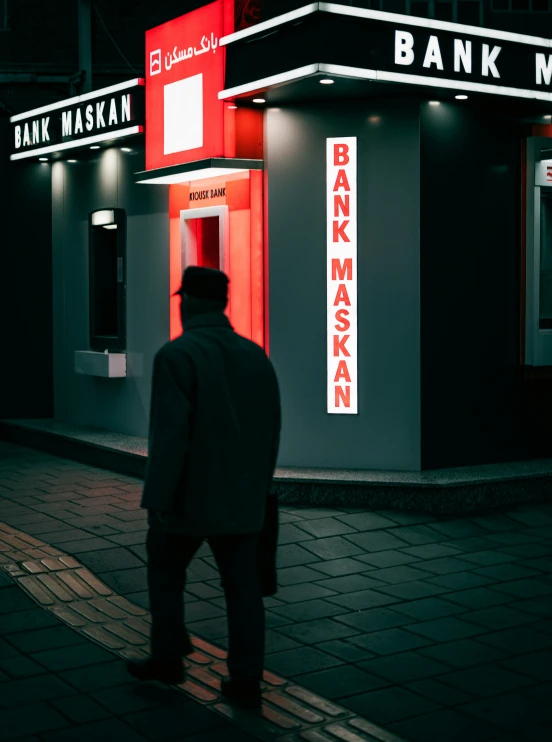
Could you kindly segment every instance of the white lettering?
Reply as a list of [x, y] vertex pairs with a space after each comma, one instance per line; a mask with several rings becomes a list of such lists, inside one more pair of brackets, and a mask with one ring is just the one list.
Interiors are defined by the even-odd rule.
[[483, 44], [482, 51], [482, 76], [489, 76], [489, 71], [494, 78], [501, 78], [495, 63], [501, 51], [501, 47], [497, 46], [493, 47], [491, 52], [489, 44]]
[[79, 133], [83, 133], [83, 124], [81, 110], [77, 108], [75, 119], [75, 130], [74, 128], [75, 135]]
[[86, 122], [86, 127], [87, 131], [92, 131], [94, 124], [94, 110], [92, 105], [88, 105], [85, 110]]
[[414, 61], [414, 53], [413, 49], [414, 43], [414, 36], [408, 32], [395, 31], [395, 64], [410, 66]]
[[430, 36], [426, 52], [423, 64], [423, 68], [429, 68], [433, 64], [435, 64], [439, 70], [443, 70], [443, 65], [441, 53], [438, 38], [434, 35]]
[[103, 116], [103, 112], [105, 105], [105, 101], [100, 102], [96, 103], [96, 128], [105, 128], [106, 125]]
[[121, 122], [123, 123], [131, 120], [131, 99], [130, 94], [122, 95], [121, 106]]
[[549, 56], [547, 61], [544, 53], [536, 53], [536, 84], [539, 85], [543, 84], [550, 85], [552, 81], [552, 55]]
[[21, 147], [22, 143], [22, 136], [21, 127], [22, 126], [18, 125], [15, 128], [15, 148], [18, 149]]
[[108, 124], [109, 126], [118, 124], [117, 110], [115, 98], [111, 100], [110, 108]]
[[63, 111], [62, 114], [62, 137], [68, 137], [72, 136], [72, 111]]
[[30, 146], [31, 144], [29, 125], [27, 122], [24, 127], [23, 142], [23, 146]]
[[37, 121], [33, 121], [32, 126], [32, 143], [33, 145], [41, 143], [40, 142], [40, 123], [37, 119]]
[[472, 70], [472, 41], [466, 41], [465, 44], [459, 39], [454, 39], [454, 72], [461, 72], [460, 66], [462, 65], [466, 73], [471, 74]]
[[50, 139], [48, 129], [50, 118], [46, 117], [42, 119], [42, 142], [50, 141]]

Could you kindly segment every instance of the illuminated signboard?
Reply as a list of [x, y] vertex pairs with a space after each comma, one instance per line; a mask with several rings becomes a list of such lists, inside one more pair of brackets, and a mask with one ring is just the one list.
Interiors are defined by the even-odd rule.
[[221, 42], [227, 51], [226, 89], [220, 93], [221, 99], [242, 95], [316, 74], [333, 75], [360, 79], [532, 99], [552, 102], [552, 39], [348, 6], [320, 1], [225, 37]]
[[12, 127], [12, 152], [9, 158], [16, 160], [61, 152], [137, 134], [143, 132], [144, 114], [143, 95], [144, 79], [136, 79], [52, 104], [13, 116], [10, 120]]
[[224, 0], [218, 0], [149, 31], [146, 35], [146, 170], [173, 166], [212, 157], [225, 156], [225, 120], [234, 115], [218, 98], [218, 93], [224, 86], [225, 50], [218, 44], [224, 33]]
[[327, 301], [327, 370], [328, 414], [358, 414], [357, 327], [357, 141], [355, 137], [327, 139]]

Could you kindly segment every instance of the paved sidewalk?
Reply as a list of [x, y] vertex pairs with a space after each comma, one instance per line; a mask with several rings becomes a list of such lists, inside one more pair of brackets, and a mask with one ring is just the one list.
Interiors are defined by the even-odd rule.
[[[540, 740], [551, 738], [552, 714], [549, 702], [552, 686], [552, 505], [518, 507], [507, 511], [463, 519], [441, 519], [399, 512], [372, 512], [286, 509], [282, 514], [279, 580], [281, 587], [276, 598], [267, 600], [268, 638], [266, 668], [316, 692], [414, 742]], [[147, 608], [144, 558], [145, 516], [138, 508], [141, 482], [0, 443], [0, 520], [74, 556], [116, 592]], [[223, 647], [226, 643], [226, 622], [218, 575], [207, 547], [203, 548], [190, 573], [186, 599], [188, 626], [193, 633]], [[14, 608], [3, 596], [12, 594], [15, 602], [28, 598], [6, 586], [0, 593], [0, 683], [0, 707], [7, 705], [2, 692], [17, 685], [17, 664], [27, 665], [29, 688], [38, 685], [41, 649], [17, 647], [7, 632], [5, 615], [13, 611], [46, 616], [35, 607]], [[25, 719], [43, 714], [68, 716], [50, 700], [33, 698], [31, 689], [24, 697], [40, 706]], [[93, 702], [106, 713], [102, 700], [81, 695], [79, 703]], [[113, 707], [119, 717], [125, 713], [117, 700]], [[127, 724], [121, 718], [98, 723]], [[248, 740], [242, 731], [236, 739]]]

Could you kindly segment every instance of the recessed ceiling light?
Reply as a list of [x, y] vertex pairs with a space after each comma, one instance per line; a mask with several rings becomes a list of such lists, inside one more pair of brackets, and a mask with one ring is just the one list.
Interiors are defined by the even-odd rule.
[[460, 100], [467, 100], [468, 98], [468, 96], [464, 94], [460, 94], [455, 96], [455, 99]]
[[228, 109], [233, 110], [237, 109], [238, 107], [235, 105], [230, 105], [229, 104]]
[[264, 98], [256, 98], [252, 100], [254, 101], [252, 102], [256, 103], [261, 104], [266, 102]]
[[439, 106], [440, 104], [440, 102], [438, 101], [429, 101], [429, 105], [434, 106]]
[[98, 145], [93, 145], [89, 148], [92, 150], [95, 150], [100, 149], [100, 146]]
[[104, 229], [110, 230], [114, 230], [117, 229], [117, 225], [115, 224], [111, 224], [107, 225], [104, 225]]
[[322, 84], [329, 85], [334, 83], [334, 80], [332, 79], [322, 79], [319, 81], [321, 85]]
[[550, 114], [548, 115], [544, 115], [543, 118], [548, 119], [552, 119], [552, 115]]
[[127, 147], [123, 147], [122, 149], [121, 147], [121, 151], [126, 152], [127, 152], [127, 153], [132, 151], [131, 149]]
[[47, 162], [48, 160], [48, 158], [46, 157], [40, 157], [39, 160], [41, 162]]
[[75, 163], [78, 161], [75, 159], [70, 159], [66, 161], [69, 163]]

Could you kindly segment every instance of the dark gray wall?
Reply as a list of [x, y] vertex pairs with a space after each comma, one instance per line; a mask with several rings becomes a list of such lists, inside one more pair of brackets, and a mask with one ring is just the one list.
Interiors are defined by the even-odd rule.
[[[124, 153], [117, 149], [107, 149], [92, 162], [57, 163], [52, 167], [53, 211], [55, 416], [58, 420], [141, 436], [147, 435], [152, 363], [155, 352], [169, 337], [169, 231], [167, 186], [134, 185], [133, 173], [144, 169], [143, 152]], [[74, 374], [74, 351], [89, 349], [88, 322], [88, 215], [92, 209], [122, 207], [127, 213], [127, 379], [106, 379]]]
[[442, 103], [438, 106], [421, 105], [421, 189], [422, 385], [422, 468], [434, 468], [506, 460], [524, 455], [519, 421], [520, 401], [519, 365], [520, 175], [519, 171], [521, 132], [515, 125], [489, 110], [477, 110], [460, 105]]
[[53, 406], [52, 351], [52, 313], [51, 184], [49, 167], [38, 163], [10, 162], [11, 128], [7, 118], [1, 118], [0, 124], [0, 335], [2, 346], [0, 353], [0, 418], [16, 418], [51, 417]]
[[[391, 101], [324, 104], [267, 111], [264, 157], [268, 166], [269, 282], [270, 352], [280, 380], [283, 403], [283, 428], [280, 465], [415, 470], [420, 468], [419, 166], [419, 122], [417, 101]], [[359, 288], [359, 414], [355, 416], [326, 414], [326, 248], [325, 139], [336, 136], [358, 136]]]

